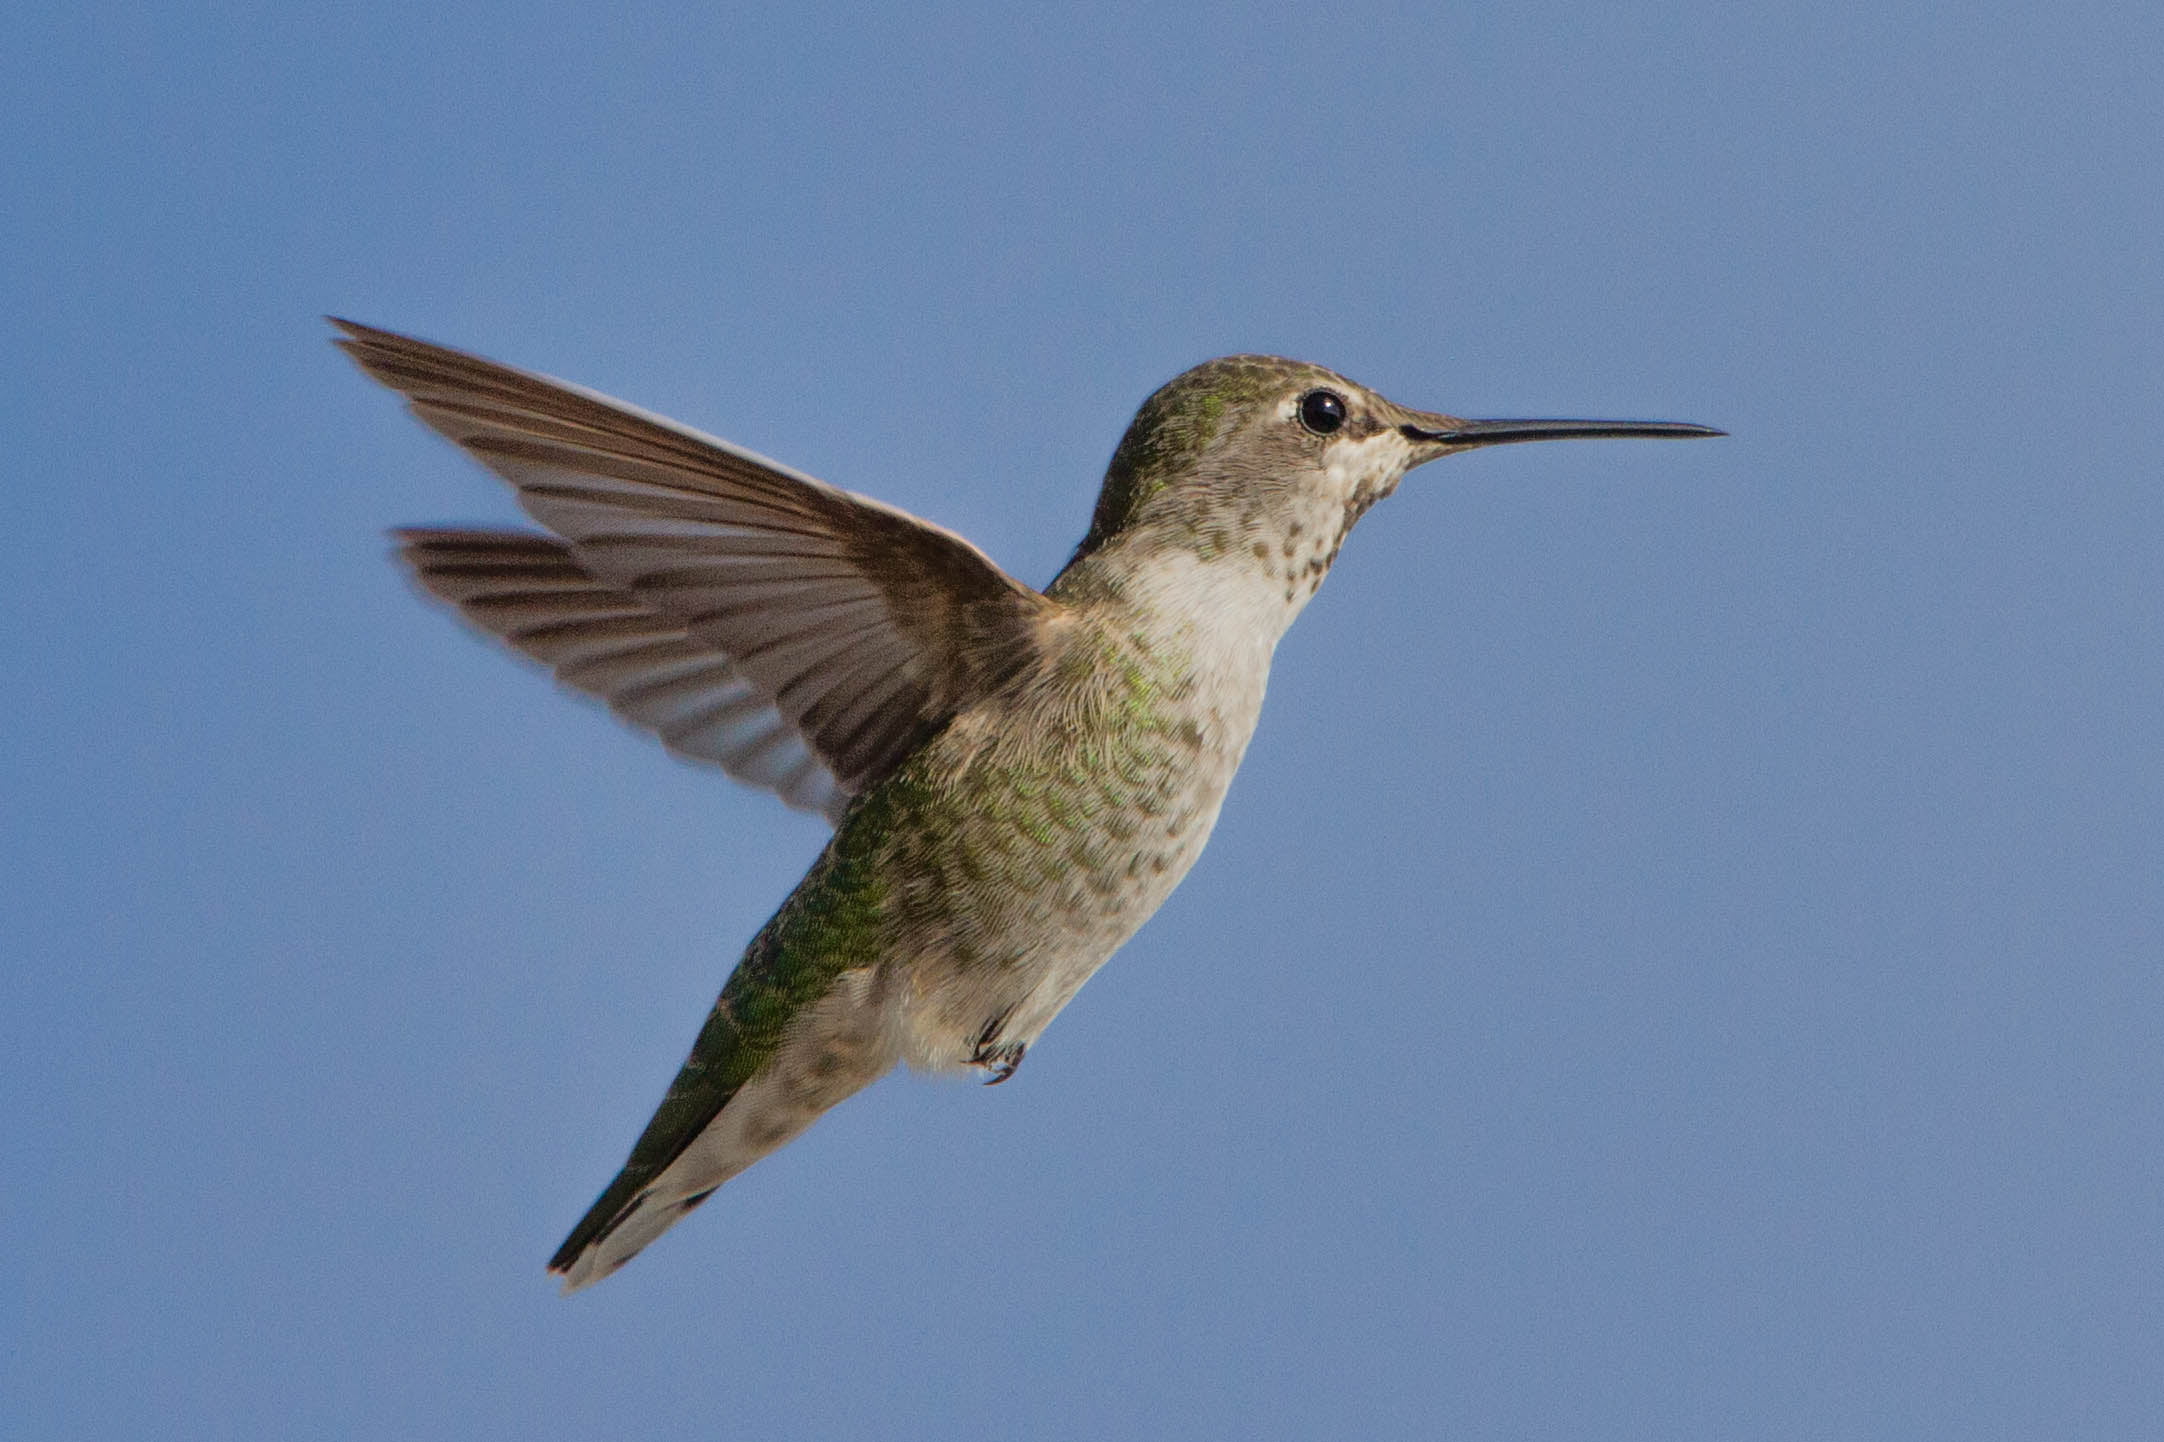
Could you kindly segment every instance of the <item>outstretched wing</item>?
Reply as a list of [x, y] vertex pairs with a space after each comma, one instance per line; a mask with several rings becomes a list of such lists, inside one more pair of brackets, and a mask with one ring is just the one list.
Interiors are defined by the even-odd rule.
[[850, 797], [764, 693], [721, 652], [653, 611], [633, 593], [594, 579], [562, 540], [534, 532], [411, 528], [397, 531], [401, 557], [427, 592], [455, 606], [473, 625], [550, 668], [562, 683], [603, 701], [622, 719], [656, 734], [673, 754], [717, 766], [738, 781], [775, 792], [789, 805], [838, 818]]
[[512, 484], [525, 511], [568, 543], [570, 559], [595, 582], [641, 605], [654, 623], [705, 647], [775, 708], [847, 797], [880, 777], [963, 704], [993, 688], [1033, 658], [1051, 601], [1006, 574], [964, 539], [891, 507], [838, 489], [730, 444], [586, 390], [394, 333], [334, 319], [346, 336], [337, 341], [372, 378], [405, 395], [414, 414]]

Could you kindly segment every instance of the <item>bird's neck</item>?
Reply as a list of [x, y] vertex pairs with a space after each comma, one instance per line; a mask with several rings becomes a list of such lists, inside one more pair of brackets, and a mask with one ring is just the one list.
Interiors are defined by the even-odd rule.
[[1311, 596], [1327, 563], [1309, 572], [1304, 550], [1287, 557], [1282, 542], [1255, 536], [1195, 546], [1192, 536], [1169, 540], [1140, 533], [1125, 535], [1074, 562], [1047, 591], [1050, 596], [1093, 622], [1143, 635], [1193, 658], [1199, 672], [1265, 674], [1276, 645]]

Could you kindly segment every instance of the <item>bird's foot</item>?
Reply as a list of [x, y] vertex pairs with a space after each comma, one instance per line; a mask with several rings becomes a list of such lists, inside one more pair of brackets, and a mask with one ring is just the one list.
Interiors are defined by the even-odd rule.
[[1000, 1041], [1000, 1034], [1015, 1010], [1011, 1006], [992, 1018], [979, 1034], [970, 1060], [971, 1064], [985, 1068], [990, 1073], [984, 1085], [997, 1085], [1009, 1079], [1019, 1067], [1026, 1051], [1026, 1041]]
[[987, 1043], [979, 1045], [971, 1059], [971, 1064], [985, 1068], [989, 1073], [984, 1084], [988, 1086], [997, 1085], [1011, 1078], [1019, 1068], [1026, 1051], [1026, 1044], [1021, 1042]]

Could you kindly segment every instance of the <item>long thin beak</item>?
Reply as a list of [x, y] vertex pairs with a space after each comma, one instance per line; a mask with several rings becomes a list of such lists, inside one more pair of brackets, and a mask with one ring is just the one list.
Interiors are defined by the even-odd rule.
[[1407, 423], [1400, 430], [1410, 439], [1462, 448], [1553, 439], [1614, 438], [1689, 438], [1722, 436], [1728, 433], [1711, 427], [1679, 422], [1573, 419], [1490, 419], [1482, 420], [1458, 420], [1443, 428], [1431, 428]]

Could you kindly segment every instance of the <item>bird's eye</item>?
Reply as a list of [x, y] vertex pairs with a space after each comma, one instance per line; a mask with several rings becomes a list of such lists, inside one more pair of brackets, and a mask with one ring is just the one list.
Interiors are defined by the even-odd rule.
[[1328, 389], [1315, 389], [1303, 395], [1298, 402], [1298, 413], [1300, 421], [1309, 431], [1321, 435], [1333, 434], [1342, 427], [1347, 417], [1345, 398]]

